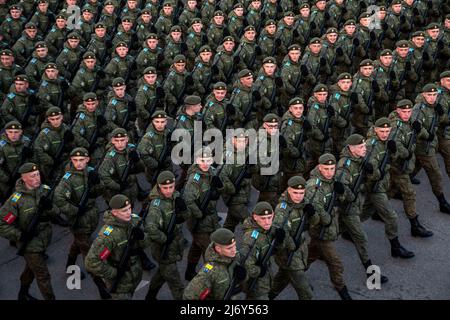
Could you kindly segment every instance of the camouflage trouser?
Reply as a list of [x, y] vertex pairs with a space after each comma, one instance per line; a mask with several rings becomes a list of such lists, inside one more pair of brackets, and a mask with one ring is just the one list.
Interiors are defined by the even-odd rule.
[[234, 204], [229, 206], [227, 214], [225, 221], [222, 228], [226, 228], [234, 232], [235, 228], [238, 224], [243, 222], [249, 215], [249, 213], [246, 204]]
[[26, 262], [25, 268], [20, 277], [21, 285], [27, 287], [31, 286], [32, 282], [36, 277], [37, 284], [41, 293], [45, 300], [54, 300], [55, 297], [51, 283], [51, 278], [46, 262], [42, 253], [25, 253], [24, 258]]
[[423, 167], [431, 184], [432, 190], [435, 196], [437, 196], [443, 193], [442, 181], [442, 177], [436, 155], [428, 156], [420, 155], [416, 155], [415, 168], [411, 176], [415, 176], [421, 169]]
[[286, 288], [289, 283], [291, 283], [295, 290], [298, 296], [299, 300], [311, 300], [313, 296], [311, 289], [304, 271], [302, 270], [291, 270], [280, 268], [279, 269], [273, 280], [272, 287], [269, 296], [273, 295], [276, 296], [282, 292]]
[[83, 261], [85, 257], [86, 257], [91, 245], [90, 234], [78, 233], [73, 233], [74, 239], [69, 251], [69, 257], [71, 257], [76, 258], [80, 253], [83, 257]]
[[445, 165], [446, 172], [449, 177], [450, 177], [450, 139], [446, 139], [439, 137], [438, 138], [438, 152], [442, 155]]
[[401, 193], [403, 200], [403, 205], [405, 213], [409, 219], [416, 218], [416, 193], [412, 185], [409, 174], [397, 174], [391, 170], [390, 177], [390, 186], [389, 197], [394, 196], [394, 193], [398, 191]]
[[193, 233], [192, 236], [192, 243], [188, 253], [188, 257], [187, 259], [188, 263], [190, 263], [197, 264], [199, 261], [201, 256], [203, 256], [205, 252], [211, 241], [210, 240], [210, 233]]
[[278, 200], [279, 196], [277, 192], [260, 192], [258, 202], [265, 201], [271, 204], [272, 208], [275, 208], [278, 203]]
[[373, 192], [367, 194], [360, 217], [361, 221], [363, 222], [373, 215], [375, 212], [379, 214], [385, 225], [385, 233], [388, 239], [391, 240], [398, 236], [398, 232], [397, 215], [391, 206], [388, 198], [386, 193], [371, 193]]
[[308, 248], [308, 270], [311, 264], [318, 259], [325, 261], [328, 268], [329, 272], [330, 279], [335, 288], [339, 291], [344, 288], [345, 284], [344, 279], [344, 269], [341, 261], [336, 251], [333, 241], [327, 241], [315, 239], [311, 239]]
[[162, 286], [166, 281], [171, 292], [174, 299], [177, 300], [182, 300], [183, 290], [184, 292], [184, 286], [181, 279], [177, 266], [177, 262], [169, 264], [160, 264], [158, 268], [152, 278], [150, 284], [150, 290], [158, 291]]
[[339, 214], [339, 218], [340, 230], [348, 232], [352, 239], [361, 261], [363, 264], [369, 260], [368, 249], [367, 250], [368, 245], [368, 241], [367, 236], [362, 227], [361, 221], [359, 215], [351, 214]]

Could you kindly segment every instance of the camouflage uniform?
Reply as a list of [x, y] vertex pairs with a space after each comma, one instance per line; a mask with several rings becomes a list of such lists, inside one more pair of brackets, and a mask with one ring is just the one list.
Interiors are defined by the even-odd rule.
[[29, 79], [31, 88], [36, 90], [39, 86], [40, 81], [45, 69], [45, 65], [50, 62], [54, 62], [54, 60], [51, 56], [47, 54], [47, 56], [43, 58], [41, 58], [34, 52], [33, 51], [32, 57], [28, 64], [25, 68], [25, 72]]

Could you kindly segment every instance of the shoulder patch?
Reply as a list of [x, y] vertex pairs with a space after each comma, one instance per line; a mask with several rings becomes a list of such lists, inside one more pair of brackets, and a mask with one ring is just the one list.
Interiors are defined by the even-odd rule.
[[35, 64], [37, 61], [37, 59], [36, 58], [32, 58], [31, 60], [31, 64]]
[[252, 238], [257, 239], [259, 234], [260, 233], [256, 230], [253, 230], [251, 236]]
[[10, 93], [6, 96], [10, 99], [12, 99], [17, 95], [13, 92]]
[[111, 102], [111, 104], [115, 106], [117, 104], [117, 100], [116, 99], [112, 99]]
[[150, 88], [146, 85], [143, 86], [143, 91], [148, 91], [148, 88]]
[[0, 140], [0, 147], [2, 147], [6, 145], [8, 143], [4, 140]]
[[201, 176], [199, 176], [201, 175], [197, 173], [195, 174], [193, 179], [196, 181], [199, 181]]
[[83, 120], [83, 118], [84, 120], [86, 116], [82, 111], [79, 116], [79, 119]]
[[348, 158], [345, 162], [345, 166], [348, 167], [350, 166], [351, 162], [350, 158], [349, 160]]
[[17, 217], [16, 216], [11, 213], [13, 212], [9, 212], [3, 219], [3, 221], [7, 223], [9, 225], [10, 225], [15, 221]]
[[111, 150], [108, 154], [109, 156], [114, 157], [116, 153], [116, 151], [115, 150]]
[[341, 94], [337, 92], [336, 94], [335, 92], [335, 99], [338, 100], [339, 100], [341, 95], [339, 95]]
[[291, 126], [293, 123], [292, 119], [289, 119], [287, 123], [288, 126]]
[[68, 172], [64, 174], [66, 175], [63, 176], [63, 179], [68, 180], [70, 178], [71, 174], [72, 173]]
[[113, 230], [113, 227], [111, 226], [107, 226], [109, 227], [106, 227], [103, 233], [104, 235], [109, 236]]
[[43, 80], [41, 84], [44, 88], [45, 87], [48, 85], [48, 82], [45, 80]]
[[182, 115], [180, 117], [180, 121], [184, 121], [182, 122], [186, 121], [186, 116]]
[[107, 247], [105, 247], [102, 252], [101, 252], [99, 256], [102, 261], [106, 260], [109, 256], [110, 256], [111, 252]]
[[17, 202], [21, 197], [22, 194], [19, 192], [15, 192], [11, 198], [11, 200], [13, 203], [17, 203]]
[[153, 206], [158, 207], [160, 204], [160, 199], [154, 199], [153, 202]]
[[43, 133], [47, 135], [49, 133], [50, 129], [48, 128], [44, 128], [43, 131]]
[[318, 104], [314, 104], [314, 106], [313, 107], [318, 110], [319, 109], [319, 105]]
[[203, 268], [203, 272], [207, 273], [211, 271], [213, 269], [213, 265], [209, 263], [206, 263]]
[[283, 201], [280, 206], [281, 209], [286, 209], [287, 207], [287, 203]]

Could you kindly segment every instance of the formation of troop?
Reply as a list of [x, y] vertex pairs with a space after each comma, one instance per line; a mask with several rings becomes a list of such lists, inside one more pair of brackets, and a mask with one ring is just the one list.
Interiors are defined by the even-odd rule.
[[[70, 229], [74, 241], [68, 249], [66, 268], [78, 263], [90, 275], [80, 274], [84, 281], [94, 281], [101, 299], [131, 299], [145, 271], [153, 270], [145, 300], [154, 300], [166, 282], [174, 299], [274, 299], [291, 283], [299, 299], [315, 298], [306, 272], [318, 258], [326, 263], [332, 285], [342, 299], [351, 299], [344, 277], [344, 268], [334, 242], [340, 237], [353, 242], [361, 264], [353, 269], [369, 277], [372, 263], [367, 236], [362, 225], [369, 217], [382, 221], [392, 256], [407, 259], [417, 255], [408, 249], [408, 237], [398, 239], [398, 216], [389, 199], [401, 199], [413, 237], [429, 238], [434, 234], [420, 223], [414, 184], [424, 183], [415, 177], [423, 167], [432, 188], [437, 210], [450, 215], [450, 207], [443, 188], [442, 171], [450, 175], [450, 2], [435, 0], [328, 0], [84, 0], [0, 0], [0, 236], [8, 240], [26, 262], [20, 281], [19, 300], [36, 300], [28, 291], [35, 278], [43, 299], [55, 299], [47, 263], [53, 223]], [[246, 159], [241, 163], [220, 162], [211, 148], [203, 146], [194, 151], [197, 122], [201, 129], [235, 130], [223, 158], [239, 153]], [[181, 128], [191, 137], [192, 161], [176, 165], [171, 157], [174, 144], [172, 133]], [[254, 144], [267, 146], [280, 162], [279, 170], [270, 175], [260, 173], [268, 164], [249, 162]], [[248, 138], [250, 129], [261, 129], [267, 134], [255, 142]], [[224, 222], [216, 209], [219, 199], [228, 207]], [[250, 207], [251, 193], [259, 192], [257, 204]], [[185, 224], [193, 239], [186, 242], [183, 231]], [[188, 246], [186, 270], [179, 268]], [[439, 167], [438, 154], [444, 158], [445, 172]], [[99, 212], [101, 201], [107, 202], [108, 210]], [[389, 281], [385, 273], [378, 275], [382, 283]]]

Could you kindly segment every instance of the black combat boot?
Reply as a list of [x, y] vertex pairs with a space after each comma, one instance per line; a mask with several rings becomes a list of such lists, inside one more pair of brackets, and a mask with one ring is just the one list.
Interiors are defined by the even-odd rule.
[[99, 292], [99, 294], [102, 300], [108, 300], [112, 298], [110, 294], [107, 289], [105, 284], [101, 278], [92, 274], [90, 274], [92, 277], [93, 281], [97, 287]]
[[411, 183], [415, 185], [419, 185], [421, 183], [420, 180], [415, 177], [411, 175], [410, 174], [410, 179]]
[[144, 300], [147, 301], [153, 301], [158, 300], [157, 297], [157, 295], [161, 287], [156, 289], [149, 286], [149, 289], [146, 295]]
[[[371, 260], [369, 259], [367, 262], [363, 263], [363, 265], [366, 271], [367, 278], [374, 274], [374, 272], [370, 273], [367, 272], [368, 269], [372, 264]], [[388, 278], [385, 276], [381, 274], [380, 275], [380, 281], [382, 284], [388, 282]]]
[[437, 196], [437, 198], [439, 202], [440, 211], [444, 213], [450, 214], [450, 205], [446, 200], [444, 194], [441, 194]]
[[414, 217], [416, 218], [409, 219], [411, 226], [411, 235], [415, 237], [423, 237], [421, 238], [431, 237], [433, 234], [434, 233], [426, 229], [422, 226], [418, 220], [418, 216]]
[[415, 256], [413, 252], [409, 251], [403, 247], [401, 245], [399, 242], [398, 237], [393, 238], [395, 239], [390, 240], [391, 246], [391, 255], [394, 257], [399, 257], [407, 259]]
[[373, 213], [372, 217], [371, 215], [372, 220], [378, 221], [382, 221], [383, 222], [382, 218], [379, 216], [377, 212], [376, 212], [374, 213]]
[[21, 287], [18, 296], [18, 300], [21, 301], [32, 301], [37, 300], [39, 299], [35, 298], [29, 294], [29, 286], [27, 286], [21, 285]]
[[343, 231], [341, 235], [342, 237], [342, 238], [353, 243], [354, 243], [353, 239], [352, 239], [350, 234], [346, 231], [344, 231], [344, 233]]
[[197, 264], [195, 263], [189, 263], [188, 261], [187, 267], [185, 273], [185, 280], [190, 281], [194, 278], [197, 273], [195, 269]]
[[[67, 259], [66, 266], [66, 271], [67, 273], [67, 268], [72, 265], [76, 265], [77, 256], [73, 257], [69, 255]], [[83, 280], [86, 278], [85, 274], [80, 268], [80, 279]]]
[[143, 270], [149, 271], [155, 268], [156, 266], [149, 258], [146, 253], [142, 250], [139, 253], [140, 258], [142, 263]]
[[338, 293], [342, 300], [352, 300], [351, 296], [349, 294], [348, 290], [346, 286], [345, 286], [340, 290], [339, 289]]

